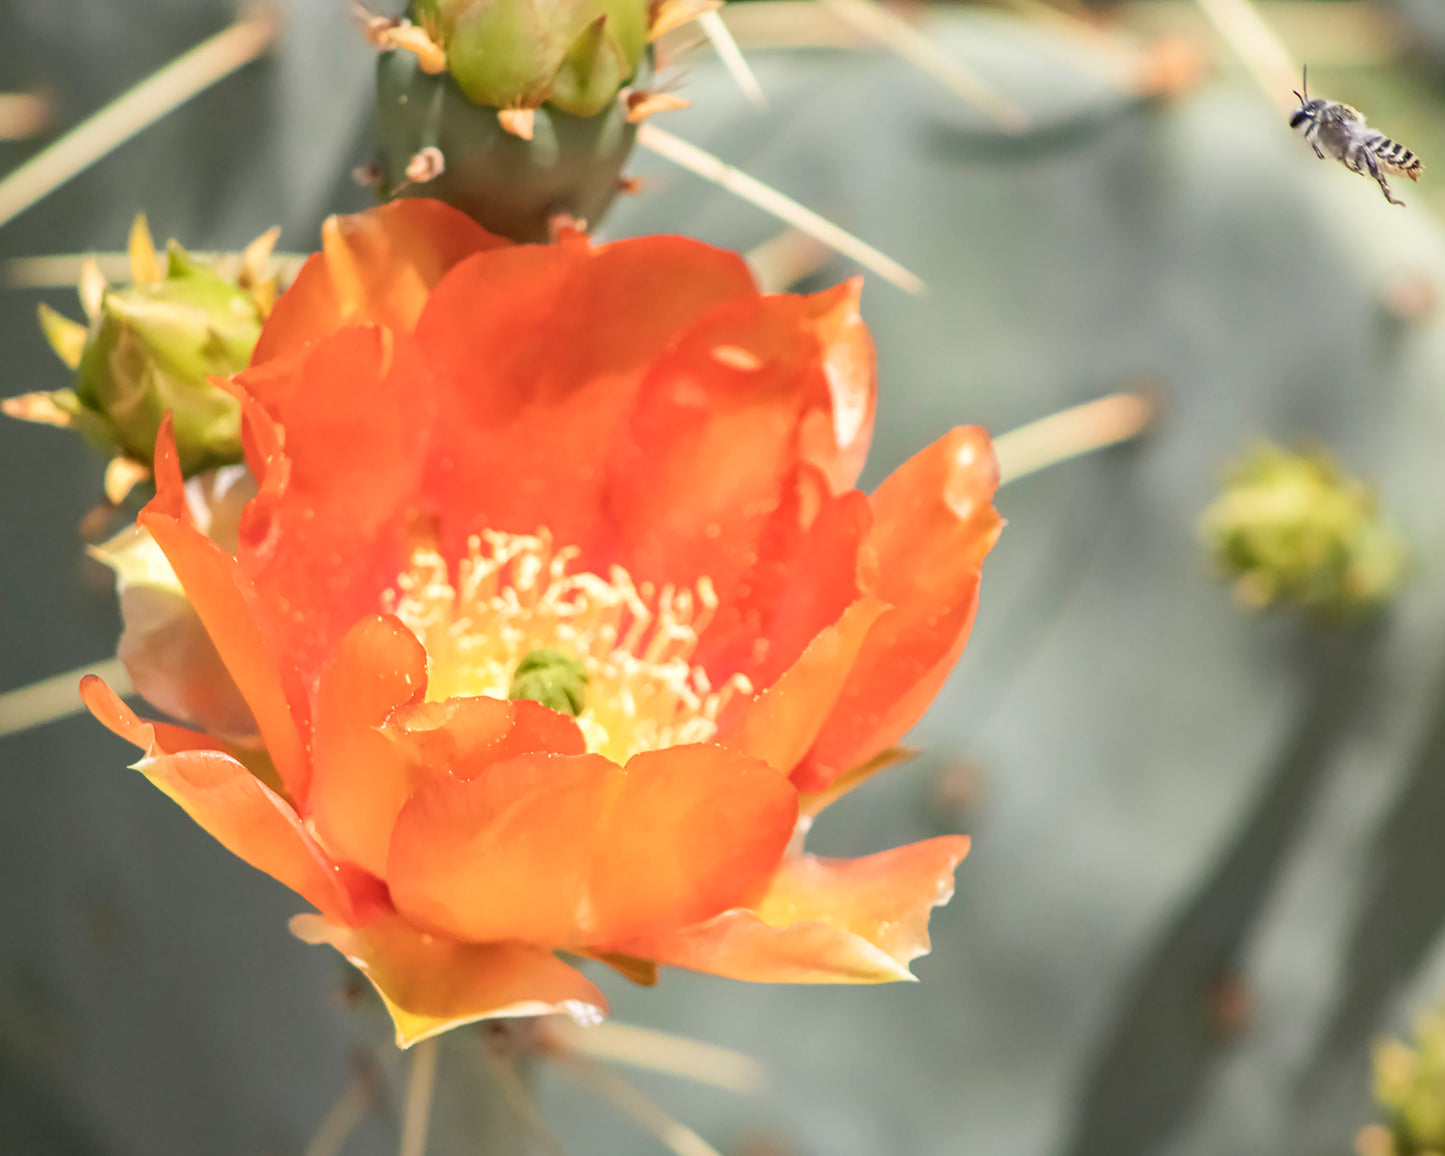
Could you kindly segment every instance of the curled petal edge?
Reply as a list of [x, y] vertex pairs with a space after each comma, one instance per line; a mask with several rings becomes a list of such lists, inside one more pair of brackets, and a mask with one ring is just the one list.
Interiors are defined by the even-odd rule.
[[865, 762], [903, 738], [931, 704], [965, 648], [976, 610], [982, 564], [1004, 525], [991, 503], [998, 484], [998, 469], [990, 438], [981, 427], [957, 427], [901, 465], [869, 498], [875, 519], [868, 543], [879, 563], [871, 591], [893, 607], [874, 624], [817, 743], [792, 777], [803, 793], [818, 793], [847, 768]]
[[857, 276], [828, 290], [803, 299], [807, 321], [819, 344], [819, 364], [828, 386], [831, 402], [828, 418], [831, 445], [818, 459], [835, 494], [851, 489], [861, 473], [872, 437], [877, 407], [877, 372], [875, 347], [858, 308], [864, 279]]
[[623, 768], [596, 754], [558, 755], [535, 750], [494, 764], [470, 780], [442, 775], [413, 792], [395, 822], [386, 869], [394, 903], [408, 919], [445, 937], [478, 944], [513, 941], [610, 953], [614, 944], [684, 926], [749, 902], [767, 890], [797, 823], [796, 791], [772, 768], [741, 753], [711, 744], [688, 744], [637, 754]]
[[756, 909], [735, 908], [697, 925], [625, 946], [627, 954], [738, 980], [779, 983], [860, 984], [915, 980], [907, 964], [929, 951], [928, 921], [932, 909], [948, 902], [953, 893], [953, 871], [970, 848], [967, 837], [947, 836], [853, 860], [831, 860], [805, 855], [787, 861]]
[[805, 758], [834, 708], [870, 629], [889, 606], [882, 601], [867, 595], [852, 604], [832, 626], [826, 627], [815, 636], [798, 660], [741, 713], [735, 730], [723, 739], [724, 743], [772, 765], [786, 776]]
[[254, 593], [235, 559], [198, 529], [189, 512], [176, 454], [170, 414], [164, 417], [155, 447], [157, 496], [139, 513], [138, 523], [149, 532], [165, 556], [253, 717], [290, 796], [304, 800], [309, 767], [295, 709], [305, 703], [297, 673], [263, 636], [253, 605]]
[[358, 929], [347, 928], [314, 913], [292, 917], [290, 932], [307, 944], [332, 946], [363, 972], [381, 997], [394, 1022], [398, 1047], [405, 1048], [464, 1024], [495, 1018], [566, 1014], [582, 1025], [599, 1023], [608, 1013], [607, 1000], [586, 977], [543, 948], [511, 942], [470, 945], [424, 934], [395, 917], [385, 917]]
[[916, 758], [920, 753], [918, 749], [904, 746], [894, 746], [884, 750], [870, 759], [836, 777], [823, 789], [810, 793], [800, 793], [799, 801], [800, 813], [800, 823], [810, 825], [813, 819], [830, 805], [881, 772]]
[[293, 808], [234, 757], [214, 747], [208, 739], [178, 727], [142, 721], [98, 676], [90, 675], [81, 681], [80, 694], [88, 709], [107, 729], [146, 752], [133, 766], [229, 851], [282, 883], [335, 918], [350, 920], [358, 918], [357, 900], [341, 874], [304, 827]]
[[909, 969], [863, 937], [815, 919], [778, 928], [764, 922], [755, 911], [740, 908], [727, 911], [704, 923], [681, 930], [663, 940], [629, 946], [628, 953], [649, 956], [659, 963], [748, 982], [827, 984], [867, 984], [916, 980]]

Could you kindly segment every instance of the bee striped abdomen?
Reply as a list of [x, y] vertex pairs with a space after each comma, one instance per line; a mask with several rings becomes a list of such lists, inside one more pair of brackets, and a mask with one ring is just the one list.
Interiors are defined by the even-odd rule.
[[1417, 182], [1423, 169], [1423, 164], [1419, 157], [1403, 145], [1386, 138], [1380, 142], [1376, 152], [1377, 158], [1384, 167]]

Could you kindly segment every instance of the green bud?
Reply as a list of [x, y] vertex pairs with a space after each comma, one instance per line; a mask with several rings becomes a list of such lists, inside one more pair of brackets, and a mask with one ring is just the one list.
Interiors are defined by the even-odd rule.
[[166, 278], [156, 284], [136, 284], [106, 291], [79, 366], [74, 392], [82, 406], [109, 419], [116, 446], [129, 457], [149, 461], [162, 416], [168, 411], [173, 413], [183, 472], [190, 474], [209, 467], [240, 460], [240, 414], [235, 400], [209, 383], [210, 376], [228, 376], [244, 368], [259, 337], [261, 318], [251, 295], [195, 261], [173, 243]]
[[138, 218], [131, 239], [132, 284], [107, 286], [96, 265], [86, 267], [80, 292], [91, 320], [85, 327], [41, 306], [40, 323], [56, 352], [76, 373], [71, 389], [10, 399], [4, 407], [11, 415], [70, 426], [129, 469], [114, 474], [136, 481], [152, 467], [155, 441], [164, 414], [172, 412], [182, 471], [187, 476], [242, 459], [239, 404], [209, 378], [231, 376], [248, 365], [274, 292], [274, 283], [259, 276], [275, 235], [264, 236], [246, 252], [243, 271], [233, 279], [191, 256], [173, 240], [163, 270], [142, 217]]
[[565, 5], [549, 0], [411, 0], [411, 18], [444, 51], [447, 70], [471, 102], [499, 109], [537, 108], [546, 103], [579, 117], [597, 116], [637, 72], [648, 49], [649, 6], [647, 0], [575, 0]]
[[1347, 618], [1377, 608], [1394, 594], [1406, 569], [1406, 552], [1400, 536], [1379, 518], [1373, 492], [1364, 482], [1345, 474], [1323, 452], [1293, 453], [1263, 442], [1229, 467], [1221, 494], [1200, 518], [1199, 537], [1218, 571], [1233, 583], [1236, 599], [1252, 609], [1280, 603], [1297, 605], [1328, 618]]
[[[637, 125], [629, 123], [623, 102], [609, 97], [596, 115], [575, 115], [549, 103], [532, 113], [530, 141], [504, 129], [495, 106], [474, 102], [451, 73], [428, 74], [413, 51], [396, 50], [382, 53], [377, 64], [381, 192], [384, 197], [419, 196], [442, 200], [465, 212], [489, 231], [521, 242], [536, 243], [550, 239], [550, 222], [559, 214], [597, 225], [618, 192], [622, 169], [634, 147]], [[583, 29], [582, 43], [553, 75], [560, 88], [581, 98], [613, 86], [622, 69], [603, 49], [605, 42], [596, 25]], [[418, 177], [413, 163], [424, 155], [437, 155], [441, 165]]]
[[1437, 1011], [1424, 1016], [1417, 1022], [1413, 1046], [1397, 1040], [1383, 1040], [1373, 1048], [1373, 1093], [1386, 1119], [1385, 1126], [1370, 1129], [1372, 1146], [1382, 1152], [1403, 1156], [1425, 1156], [1445, 1150], [1445, 1015]]
[[585, 691], [590, 679], [583, 664], [554, 650], [538, 649], [527, 654], [518, 665], [514, 673], [508, 695], [509, 699], [535, 701], [556, 711], [576, 717], [585, 709]]

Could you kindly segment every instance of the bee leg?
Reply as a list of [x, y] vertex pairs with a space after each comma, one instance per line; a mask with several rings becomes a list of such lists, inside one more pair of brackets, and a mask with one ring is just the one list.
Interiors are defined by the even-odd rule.
[[1385, 176], [1376, 159], [1369, 151], [1362, 152], [1370, 176], [1377, 181], [1387, 201], [1393, 205], [1404, 206], [1405, 202], [1394, 197]]
[[1319, 146], [1319, 145], [1311, 141], [1311, 145], [1317, 157], [1322, 160], [1327, 159], [1324, 151]]

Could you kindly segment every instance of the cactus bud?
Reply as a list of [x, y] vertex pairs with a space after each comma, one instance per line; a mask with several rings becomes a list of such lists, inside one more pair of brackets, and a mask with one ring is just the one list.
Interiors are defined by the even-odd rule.
[[1388, 1122], [1366, 1128], [1357, 1139], [1357, 1150], [1377, 1156], [1425, 1156], [1445, 1150], [1445, 1015], [1437, 1011], [1423, 1016], [1416, 1025], [1414, 1046], [1395, 1040], [1381, 1040], [1373, 1049], [1373, 1091], [1376, 1099]]
[[138, 217], [130, 238], [132, 284], [110, 288], [94, 263], [88, 263], [81, 277], [81, 297], [91, 320], [87, 328], [41, 305], [40, 323], [54, 350], [75, 373], [73, 388], [6, 400], [3, 410], [12, 416], [73, 428], [116, 459], [107, 473], [107, 496], [117, 502], [129, 487], [149, 474], [157, 431], [165, 412], [173, 413], [182, 468], [186, 475], [241, 459], [239, 403], [208, 379], [229, 376], [246, 367], [275, 294], [275, 282], [262, 274], [276, 233], [266, 234], [247, 250], [240, 275], [231, 280], [171, 242], [163, 269], [142, 216]]
[[[596, 224], [618, 191], [621, 170], [634, 145], [638, 105], [625, 99], [646, 83], [651, 71], [649, 44], [661, 28], [674, 26], [716, 6], [716, 0], [582, 0], [561, 6], [542, 0], [411, 0], [408, 20], [368, 22], [367, 35], [382, 51], [379, 62], [380, 186], [383, 197], [422, 196], [443, 200], [468, 213], [488, 230], [526, 243], [548, 240], [550, 219], [558, 214]], [[647, 106], [646, 113], [682, 106], [683, 102], [665, 97]]]
[[496, 108], [536, 108], [547, 102], [565, 112], [585, 118], [599, 114], [640, 67], [648, 47], [649, 6], [646, 0], [581, 0], [564, 6], [540, 0], [412, 0], [412, 20], [445, 54], [446, 68], [471, 102]]
[[1201, 517], [1198, 534], [1220, 573], [1232, 581], [1237, 600], [1255, 609], [1278, 603], [1293, 603], [1328, 618], [1347, 618], [1378, 607], [1394, 593], [1405, 570], [1406, 553], [1398, 534], [1379, 519], [1372, 490], [1358, 479], [1345, 475], [1322, 451], [1299, 455], [1264, 442], [1228, 468], [1222, 493]]

